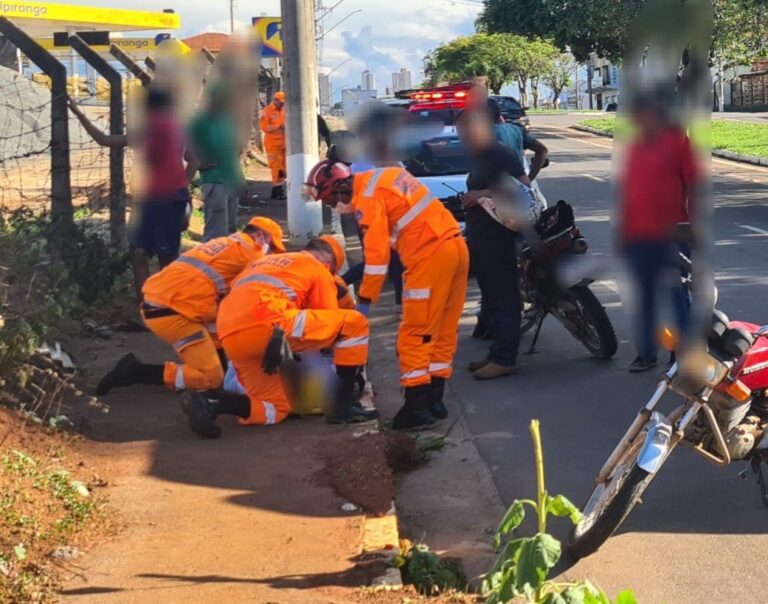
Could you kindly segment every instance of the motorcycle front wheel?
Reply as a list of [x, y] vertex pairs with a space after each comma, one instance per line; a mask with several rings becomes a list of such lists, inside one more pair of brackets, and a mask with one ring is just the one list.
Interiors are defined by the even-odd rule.
[[552, 314], [557, 317], [570, 333], [594, 356], [601, 359], [611, 359], [617, 351], [618, 344], [614, 329], [604, 308], [591, 290], [586, 286], [573, 286], [564, 293], [561, 304], [552, 309]]
[[649, 473], [637, 466], [637, 461], [645, 439], [646, 432], [642, 431], [634, 440], [605, 483], [596, 485], [583, 507], [583, 517], [572, 531], [566, 550], [571, 558], [578, 559], [591, 555], [599, 549], [603, 544], [622, 524], [639, 501], [654, 475]]

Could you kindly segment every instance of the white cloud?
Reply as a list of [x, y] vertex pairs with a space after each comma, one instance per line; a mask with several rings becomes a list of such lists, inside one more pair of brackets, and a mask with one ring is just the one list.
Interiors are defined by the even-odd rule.
[[[327, 31], [354, 11], [360, 10], [327, 35], [323, 45], [322, 66], [331, 69], [349, 58], [354, 58], [332, 74], [333, 87], [359, 84], [361, 71], [367, 67], [374, 72], [380, 92], [391, 85], [391, 73], [403, 67], [411, 70], [415, 82], [421, 78], [422, 63], [425, 53], [441, 43], [473, 31], [473, 25], [482, 5], [464, 0], [345, 0], [323, 21]], [[177, 35], [186, 36], [204, 32], [229, 31], [229, 4], [227, 0], [78, 0], [78, 4], [150, 10], [174, 9], [181, 16], [182, 28]], [[240, 0], [236, 2], [235, 18], [239, 24], [249, 25], [253, 16], [278, 16], [280, 11], [280, 0], [261, 0], [257, 3]], [[326, 6], [333, 6], [338, 0], [324, 0]]]

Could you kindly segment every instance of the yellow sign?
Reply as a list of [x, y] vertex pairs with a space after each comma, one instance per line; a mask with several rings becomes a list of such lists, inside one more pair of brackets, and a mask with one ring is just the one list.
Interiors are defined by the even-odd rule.
[[[180, 48], [184, 55], [191, 49], [181, 40], [158, 36], [153, 38], [111, 37], [110, 44], [114, 44], [130, 56], [137, 57], [142, 59], [148, 55], [156, 52], [161, 44], [171, 41]], [[53, 53], [63, 53], [68, 54], [71, 52], [69, 46], [54, 46], [54, 38], [36, 38], [35, 41], [45, 49]], [[110, 54], [110, 46], [98, 45], [90, 45], [94, 51], [105, 54]]]
[[93, 7], [45, 2], [15, 1], [0, 1], [0, 15], [13, 20], [31, 20], [49, 22], [55, 22], [55, 27], [86, 27], [101, 26], [112, 31], [179, 29], [180, 25], [179, 14], [169, 13]]
[[282, 30], [281, 17], [254, 17], [252, 20], [253, 27], [262, 40], [263, 44], [262, 57], [282, 57], [283, 53]]

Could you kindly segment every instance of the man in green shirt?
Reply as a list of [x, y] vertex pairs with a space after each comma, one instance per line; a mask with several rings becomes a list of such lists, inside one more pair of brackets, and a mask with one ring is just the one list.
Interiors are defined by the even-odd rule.
[[207, 107], [192, 120], [188, 128], [191, 147], [200, 164], [200, 180], [204, 206], [204, 225], [203, 242], [235, 232], [239, 196], [245, 185], [245, 181], [240, 163], [238, 140], [234, 119], [228, 110], [224, 87], [214, 87], [209, 94]]

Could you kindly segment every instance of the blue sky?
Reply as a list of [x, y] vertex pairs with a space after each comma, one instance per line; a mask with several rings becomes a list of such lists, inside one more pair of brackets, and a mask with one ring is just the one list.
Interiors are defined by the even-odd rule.
[[[327, 34], [322, 45], [322, 67], [332, 69], [349, 58], [353, 59], [332, 73], [333, 89], [352, 87], [361, 83], [361, 72], [368, 68], [375, 74], [377, 87], [382, 95], [386, 86], [391, 86], [391, 73], [405, 67], [412, 71], [414, 84], [421, 79], [422, 60], [425, 53], [441, 43], [473, 31], [475, 19], [482, 5], [479, 0], [344, 0], [324, 21], [327, 30], [354, 11], [360, 10]], [[181, 15], [182, 24], [181, 37], [206, 31], [229, 31], [229, 1], [222, 0], [69, 0], [70, 4], [154, 10], [171, 8]], [[236, 0], [235, 18], [242, 25], [250, 23], [251, 17], [260, 15], [279, 16], [279, 0]], [[326, 7], [333, 6], [339, 0], [323, 0]]]

